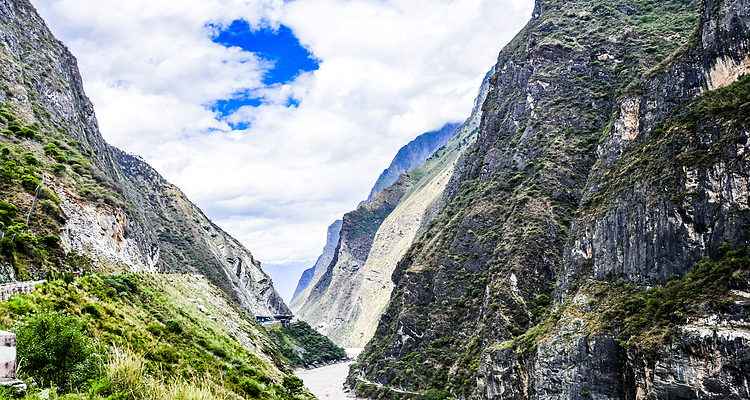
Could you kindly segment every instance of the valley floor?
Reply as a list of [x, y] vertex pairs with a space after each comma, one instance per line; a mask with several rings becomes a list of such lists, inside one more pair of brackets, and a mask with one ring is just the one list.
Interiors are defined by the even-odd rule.
[[[303, 380], [306, 387], [320, 400], [351, 400], [355, 395], [344, 392], [343, 385], [349, 372], [349, 367], [354, 362], [349, 362], [326, 366], [309, 370], [300, 370], [296, 372], [296, 375]], [[348, 356], [352, 358], [356, 358], [362, 350], [361, 348], [347, 348], [346, 351]]]

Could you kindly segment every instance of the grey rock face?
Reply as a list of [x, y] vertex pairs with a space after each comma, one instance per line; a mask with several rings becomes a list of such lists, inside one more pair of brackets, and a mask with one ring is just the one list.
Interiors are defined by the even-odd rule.
[[[312, 267], [304, 271], [303, 274], [293, 295], [292, 304], [292, 308], [298, 295], [319, 279], [324, 272], [334, 256], [339, 239], [343, 220], [337, 220], [329, 226], [327, 230], [327, 234], [326, 243], [322, 252]], [[305, 298], [300, 300], [302, 304], [307, 297], [305, 294]]]
[[[750, 162], [747, 131], [729, 126], [718, 126], [699, 134], [696, 141], [707, 148], [727, 137], [738, 138], [730, 143], [713, 163], [681, 166], [674, 184], [659, 184], [660, 177], [649, 177], [637, 181], [604, 200], [601, 208], [588, 209], [574, 225], [558, 283], [560, 301], [572, 297], [572, 304], [556, 325], [552, 333], [527, 354], [519, 355], [512, 349], [497, 345], [487, 350], [479, 369], [478, 379], [482, 397], [490, 399], [743, 399], [749, 397], [750, 365], [750, 309], [747, 301], [736, 301], [728, 314], [701, 316], [682, 325], [671, 344], [660, 344], [655, 352], [621, 345], [618, 339], [588, 324], [583, 314], [602, 312], [586, 306], [592, 299], [582, 292], [570, 293], [580, 282], [590, 279], [603, 281], [621, 279], [645, 287], [664, 284], [670, 275], [683, 275], [701, 258], [714, 254], [724, 240], [734, 246], [750, 242], [746, 227], [750, 219]], [[705, 91], [731, 83], [748, 70], [745, 61], [750, 53], [750, 32], [747, 28], [748, 7], [743, 1], [705, 2], [699, 42], [684, 50], [675, 61], [650, 74], [637, 90], [623, 98], [618, 116], [597, 151], [600, 158], [590, 178], [582, 203], [604, 193], [604, 173], [653, 135], [658, 123], [680, 106]]]
[[[606, 212], [591, 216], [585, 214], [573, 228], [572, 241], [561, 284], [565, 286], [579, 276], [578, 266], [585, 263], [593, 265], [590, 274], [596, 280], [622, 278], [641, 286], [663, 285], [671, 274], [683, 276], [695, 262], [708, 255], [714, 255], [717, 248], [725, 241], [734, 246], [750, 241], [749, 233], [742, 227], [750, 222], [750, 161], [748, 157], [750, 132], [729, 127], [717, 127], [710, 132], [698, 132], [697, 148], [708, 148], [726, 137], [743, 137], [728, 145], [722, 157], [711, 165], [682, 166], [680, 171], [672, 171], [679, 177], [678, 187], [672, 191], [685, 200], [676, 203], [673, 196], [659, 179], [642, 179], [609, 200]], [[750, 68], [750, 31], [747, 27], [747, 6], [742, 2], [726, 1], [705, 4], [712, 9], [704, 11], [698, 42], [683, 51], [679, 58], [665, 69], [641, 83], [638, 92], [625, 97], [608, 136], [598, 148], [599, 166], [590, 177], [591, 184], [582, 199], [582, 204], [600, 192], [602, 179], [609, 167], [619, 162], [631, 143], [648, 139], [660, 121], [680, 105], [707, 90], [732, 83]]]
[[[610, 280], [644, 288], [664, 283], [672, 275], [681, 276], [725, 241], [733, 248], [750, 243], [748, 131], [745, 123], [733, 125], [701, 120], [701, 125], [680, 136], [662, 121], [683, 123], [697, 95], [735, 81], [748, 70], [747, 3], [733, 0], [697, 3], [660, 1], [659, 6], [681, 11], [691, 19], [700, 14], [700, 30], [689, 40], [689, 25], [672, 25], [685, 46], [661, 63], [649, 56], [656, 46], [680, 46], [643, 33], [641, 22], [665, 13], [646, 1], [625, 4], [552, 1], [538, 1], [531, 23], [500, 53], [476, 143], [459, 162], [451, 185], [454, 195], [439, 216], [447, 228], [429, 231], [435, 235], [415, 244], [394, 270], [395, 290], [373, 340], [363, 352], [348, 382], [359, 394], [392, 398], [391, 388], [413, 392], [439, 388], [459, 398], [512, 399], [639, 399], [747, 397], [748, 310], [735, 300], [731, 314], [707, 315], [708, 305], [694, 312], [706, 320], [681, 322], [669, 338], [649, 335], [650, 344], [623, 341], [628, 332], [605, 325], [607, 308], [583, 289], [592, 283], [613, 291]], [[552, 297], [554, 313], [538, 317], [546, 296]], [[614, 25], [623, 27], [619, 36], [596, 37]]]

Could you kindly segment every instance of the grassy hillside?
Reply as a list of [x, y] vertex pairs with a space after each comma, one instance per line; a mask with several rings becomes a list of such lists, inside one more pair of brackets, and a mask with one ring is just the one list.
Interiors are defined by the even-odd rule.
[[[68, 398], [111, 399], [187, 398], [216, 399], [260, 398], [273, 399], [308, 398], [278, 351], [254, 321], [230, 302], [224, 293], [201, 277], [186, 275], [127, 274], [114, 276], [92, 275], [49, 282], [41, 285], [32, 293], [14, 296], [10, 301], [0, 304], [0, 327], [17, 332], [20, 375], [31, 387], [29, 398], [37, 398], [44, 388], [56, 388]], [[61, 361], [68, 358], [68, 365]]]
[[304, 321], [300, 321], [283, 328], [279, 323], [269, 327], [268, 332], [269, 336], [277, 345], [281, 353], [292, 366], [299, 367], [315, 367], [324, 365], [329, 362], [340, 360], [347, 357], [346, 353], [343, 348], [337, 346], [327, 337], [319, 333], [313, 329]]

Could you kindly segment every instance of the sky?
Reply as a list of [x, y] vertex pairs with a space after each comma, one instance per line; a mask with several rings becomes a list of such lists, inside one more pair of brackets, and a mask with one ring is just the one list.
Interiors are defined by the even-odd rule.
[[211, 220], [242, 242], [260, 262], [282, 264], [316, 259], [325, 244], [327, 226], [365, 199], [380, 173], [387, 167], [399, 148], [422, 133], [468, 117], [483, 76], [495, 62], [500, 49], [529, 21], [534, 1], [530, 0], [131, 0], [31, 0], [57, 38], [63, 41], [77, 57], [87, 95], [92, 101], [104, 139], [123, 150], [140, 155], [201, 208]]

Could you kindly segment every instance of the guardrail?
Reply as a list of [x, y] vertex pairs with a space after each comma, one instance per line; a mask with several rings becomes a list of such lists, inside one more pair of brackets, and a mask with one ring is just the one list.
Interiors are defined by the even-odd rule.
[[41, 280], [37, 281], [23, 281], [0, 284], [0, 301], [8, 301], [12, 295], [17, 294], [23, 294], [28, 293], [34, 290], [36, 286], [42, 283], [46, 282], [46, 280]]

